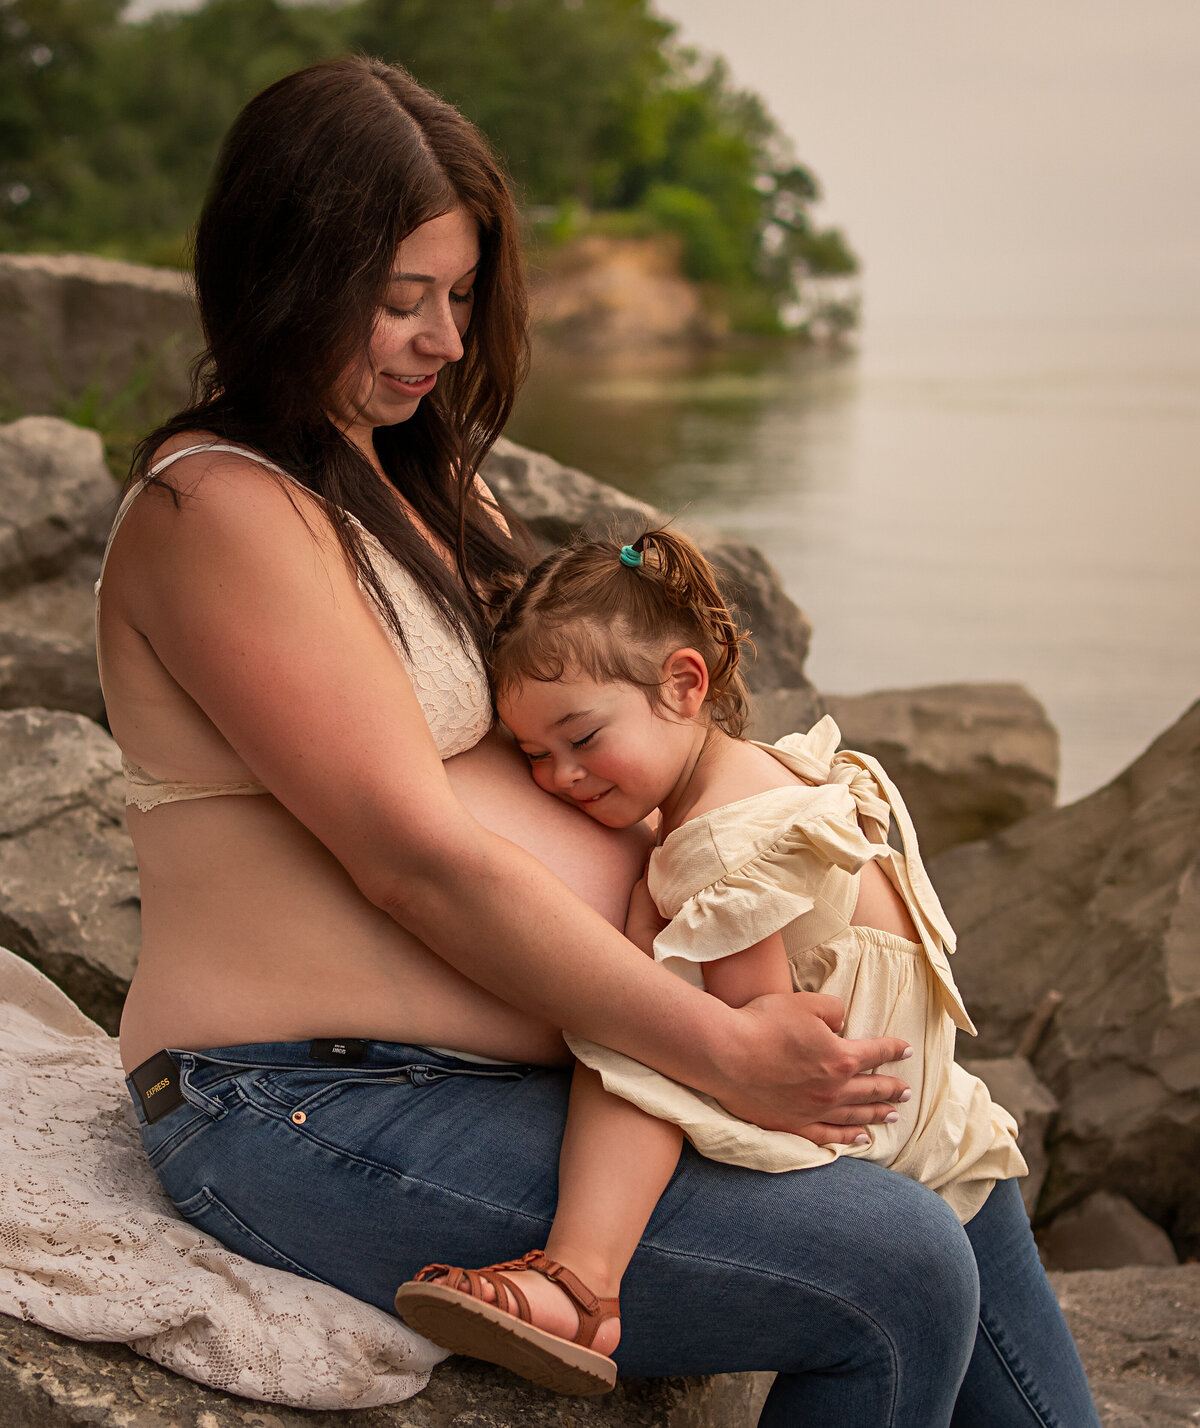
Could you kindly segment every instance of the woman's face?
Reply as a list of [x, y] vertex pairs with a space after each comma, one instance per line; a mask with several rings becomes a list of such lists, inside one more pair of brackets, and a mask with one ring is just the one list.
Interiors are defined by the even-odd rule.
[[400, 243], [384, 305], [378, 312], [365, 363], [346, 373], [340, 385], [338, 407], [330, 417], [373, 460], [372, 431], [377, 427], [405, 421], [413, 415], [421, 399], [432, 390], [442, 367], [462, 357], [462, 338], [473, 310], [475, 274], [481, 258], [476, 222], [461, 206], [424, 223]]

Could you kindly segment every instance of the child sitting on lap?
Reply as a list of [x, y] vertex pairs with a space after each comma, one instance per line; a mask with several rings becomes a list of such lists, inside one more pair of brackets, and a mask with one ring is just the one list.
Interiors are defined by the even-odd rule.
[[[920, 1181], [942, 1195], [964, 1223], [981, 1208], [996, 1180], [1025, 1174], [1013, 1119], [953, 1060], [955, 1028], [975, 1034], [948, 967], [955, 939], [920, 860], [913, 826], [898, 792], [874, 758], [837, 749], [840, 733], [830, 717], [771, 746], [744, 740], [748, 698], [737, 667], [743, 640], [702, 554], [683, 536], [659, 529], [629, 545], [578, 543], [545, 559], [509, 603], [494, 634], [493, 663], [499, 711], [529, 760], [535, 782], [608, 827], [629, 827], [658, 810], [658, 842], [631, 900], [627, 935], [668, 967], [732, 1005], [796, 989], [825, 992], [842, 1000], [847, 1037], [889, 1035], [909, 1041], [915, 1052], [902, 1069], [912, 1091], [900, 1109], [849, 1144], [826, 1144], [745, 1123], [711, 1099], [613, 1051], [568, 1035], [577, 1062], [560, 1162], [558, 1211], [545, 1250], [480, 1272], [431, 1265], [397, 1292], [397, 1310], [409, 1324], [443, 1346], [503, 1365], [562, 1393], [602, 1393], [615, 1382], [619, 1283], [680, 1153], [683, 1136], [711, 1159], [774, 1172], [817, 1168], [843, 1154], [868, 1158]], [[894, 818], [904, 852], [886, 841]]]

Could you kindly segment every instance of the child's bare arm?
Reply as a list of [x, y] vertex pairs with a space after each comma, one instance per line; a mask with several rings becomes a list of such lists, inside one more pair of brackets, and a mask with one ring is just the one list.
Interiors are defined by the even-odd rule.
[[738, 1008], [761, 996], [774, 993], [790, 993], [793, 989], [790, 970], [781, 934], [776, 932], [750, 947], [714, 961], [704, 963], [702, 967], [705, 989], [728, 1005]]
[[653, 956], [653, 941], [668, 923], [662, 918], [649, 892], [646, 878], [642, 877], [634, 886], [631, 892], [624, 935], [647, 955]]

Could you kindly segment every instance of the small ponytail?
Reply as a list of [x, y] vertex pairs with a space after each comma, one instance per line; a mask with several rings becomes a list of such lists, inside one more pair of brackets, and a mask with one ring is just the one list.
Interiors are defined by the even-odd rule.
[[749, 698], [739, 667], [741, 648], [750, 636], [738, 626], [722, 594], [714, 570], [693, 542], [678, 532], [659, 528], [647, 531], [624, 547], [617, 541], [575, 541], [543, 560], [502, 610], [492, 640], [492, 667], [498, 693], [530, 679], [555, 682], [574, 669], [597, 681], [631, 683], [643, 688], [653, 705], [661, 702], [661, 663], [674, 648], [694, 647], [706, 661], [710, 684], [705, 706], [712, 721], [732, 737], [740, 737], [749, 718]]

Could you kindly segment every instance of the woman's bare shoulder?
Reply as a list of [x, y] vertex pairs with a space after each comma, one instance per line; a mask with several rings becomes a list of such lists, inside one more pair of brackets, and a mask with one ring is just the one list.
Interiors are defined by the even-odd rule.
[[162, 443], [146, 466], [148, 485], [130, 507], [123, 525], [130, 527], [124, 543], [133, 546], [169, 539], [172, 543], [191, 540], [252, 545], [303, 538], [330, 552], [338, 548], [331, 523], [320, 499], [254, 450], [202, 430], [177, 434]]

